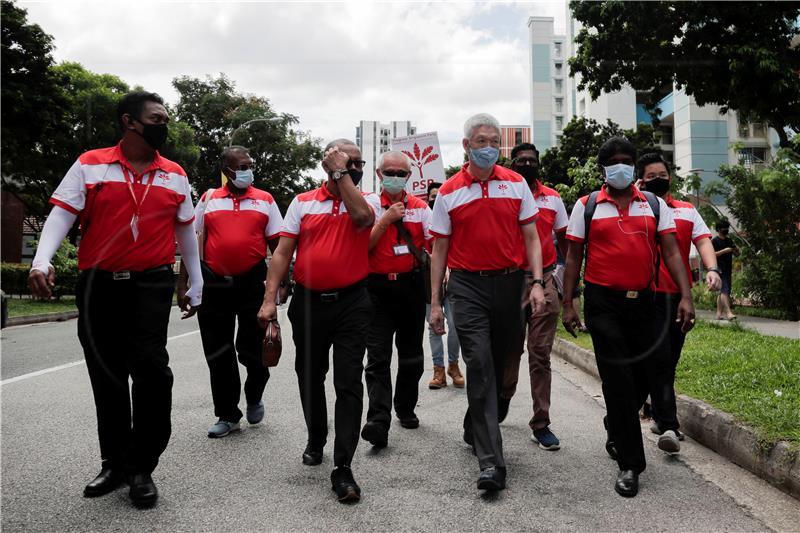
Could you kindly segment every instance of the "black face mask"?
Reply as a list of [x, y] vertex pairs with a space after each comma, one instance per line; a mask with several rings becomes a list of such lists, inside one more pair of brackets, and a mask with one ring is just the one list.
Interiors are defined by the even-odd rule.
[[363, 174], [363, 170], [349, 169], [348, 172], [354, 185], [358, 185], [358, 184], [362, 178]]
[[529, 185], [533, 185], [538, 177], [538, 168], [528, 165], [524, 165], [522, 166], [517, 166], [513, 167], [514, 171], [523, 176], [523, 177]]
[[647, 182], [644, 182], [642, 188], [647, 191], [651, 192], [657, 196], [662, 196], [668, 192], [670, 187], [670, 181], [667, 179], [657, 178]]
[[132, 120], [135, 120], [143, 125], [143, 132], [139, 134], [138, 130], [133, 130], [145, 140], [149, 146], [155, 150], [159, 150], [163, 146], [167, 139], [168, 135], [168, 127], [166, 123], [162, 124], [146, 124], [137, 119], [133, 118]]
[[431, 210], [432, 209], [434, 208], [435, 200], [431, 200], [433, 201], [429, 201], [428, 204]]

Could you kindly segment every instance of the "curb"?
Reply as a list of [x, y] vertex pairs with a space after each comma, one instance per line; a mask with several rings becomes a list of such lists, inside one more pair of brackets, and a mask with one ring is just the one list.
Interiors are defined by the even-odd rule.
[[7, 319], [6, 327], [51, 322], [63, 321], [75, 318], [79, 315], [76, 309], [75, 311], [71, 311], [39, 314], [17, 317], [11, 317]]
[[[677, 395], [677, 409], [682, 431], [696, 441], [775, 486], [792, 497], [800, 499], [800, 463], [797, 452], [793, 452], [787, 442], [781, 440], [770, 449], [766, 449], [759, 444], [758, 436], [755, 430], [735, 420], [733, 416], [717, 409], [701, 401], [685, 395]], [[593, 352], [557, 337], [553, 345], [552, 353], [599, 380], [599, 376]]]

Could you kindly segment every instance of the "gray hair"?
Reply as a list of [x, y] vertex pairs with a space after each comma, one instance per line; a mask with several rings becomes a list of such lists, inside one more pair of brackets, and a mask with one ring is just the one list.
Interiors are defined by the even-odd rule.
[[354, 142], [348, 139], [343, 138], [339, 138], [333, 140], [327, 144], [323, 151], [326, 152], [334, 147], [340, 147], [348, 145], [358, 146]]
[[499, 121], [493, 116], [487, 113], [479, 113], [468, 118], [464, 125], [464, 138], [470, 139], [475, 129], [482, 126], [487, 126], [496, 129], [499, 134], [501, 132]]
[[384, 161], [387, 157], [393, 157], [398, 156], [403, 159], [404, 162], [410, 171], [411, 162], [408, 156], [400, 151], [392, 150], [381, 153], [378, 160], [377, 169], [383, 169], [383, 165]]

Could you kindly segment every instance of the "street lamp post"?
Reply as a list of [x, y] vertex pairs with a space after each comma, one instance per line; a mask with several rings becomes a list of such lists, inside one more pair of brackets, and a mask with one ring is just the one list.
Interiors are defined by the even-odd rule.
[[268, 122], [272, 123], [279, 122], [285, 118], [282, 116], [276, 116], [270, 117], [257, 118], [249, 120], [243, 123], [233, 130], [229, 138], [229, 142], [228, 147], [232, 146], [233, 140], [237, 132], [246, 126], [253, 123], [260, 122]]

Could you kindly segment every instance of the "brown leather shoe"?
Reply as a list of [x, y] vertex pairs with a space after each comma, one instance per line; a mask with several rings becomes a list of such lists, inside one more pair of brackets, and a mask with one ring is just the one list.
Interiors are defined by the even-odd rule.
[[465, 384], [465, 381], [461, 373], [457, 362], [453, 363], [450, 363], [448, 367], [447, 374], [452, 378], [454, 387], [459, 388], [463, 388]]
[[442, 366], [434, 366], [434, 371], [433, 378], [428, 382], [429, 389], [439, 389], [447, 386], [445, 374], [445, 368]]

